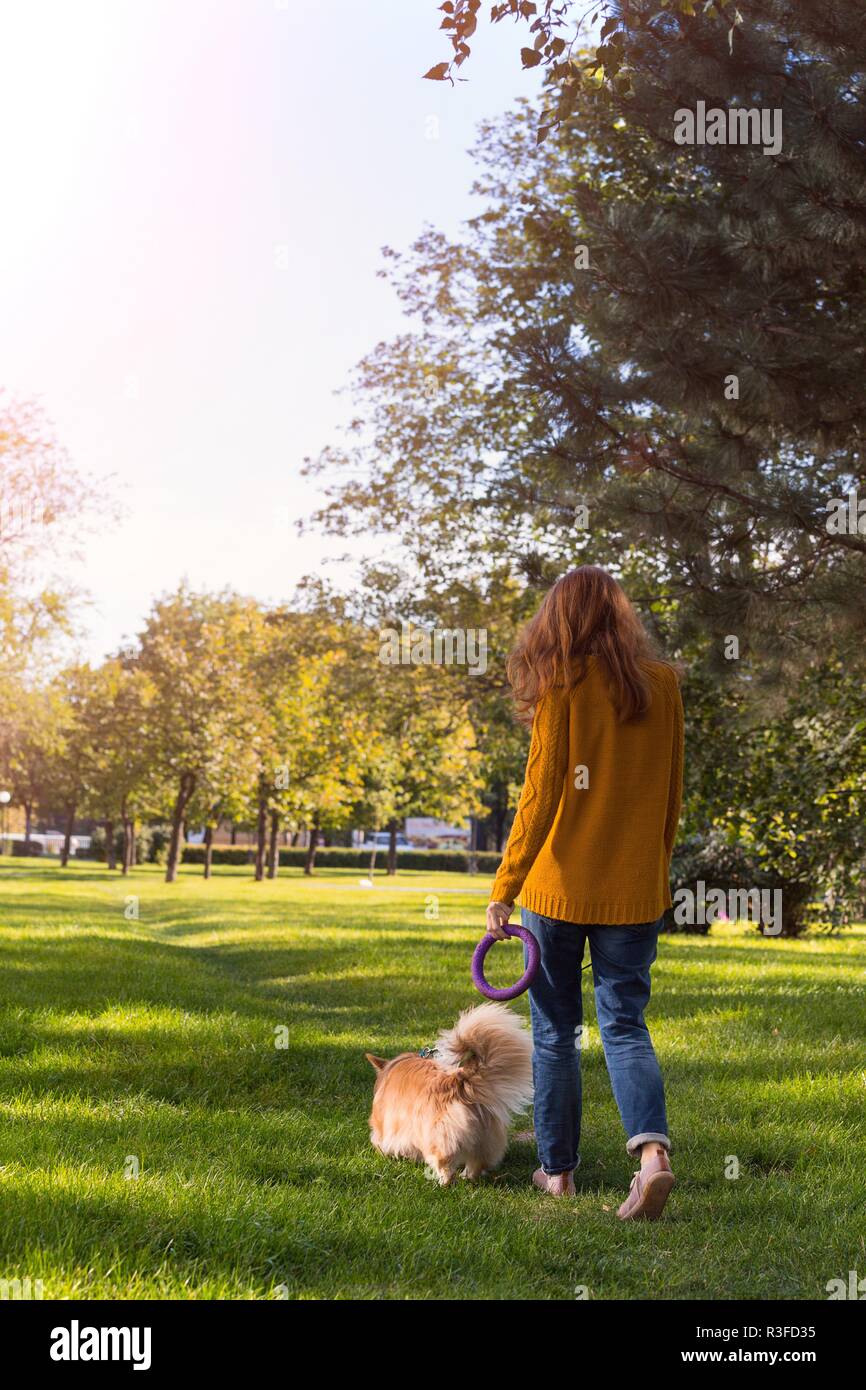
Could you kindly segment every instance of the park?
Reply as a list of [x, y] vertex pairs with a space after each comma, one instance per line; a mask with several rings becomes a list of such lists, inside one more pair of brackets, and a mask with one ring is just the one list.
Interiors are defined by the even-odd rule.
[[[198, 0], [141, 8], [84, 0], [42, 28], [14, 3], [8, 81], [0, 90], [22, 195], [8, 218], [15, 340], [0, 359], [0, 1298], [39, 1301], [555, 1301], [668, 1305], [859, 1300], [866, 1275], [864, 986], [866, 982], [866, 471], [866, 33], [858, 5], [777, 0], [600, 0], [596, 12], [563, 0], [253, 6]], [[502, 990], [521, 977], [521, 947], [502, 939], [510, 912], [534, 918], [544, 965], [507, 1007], [528, 1024], [548, 1090], [511, 1117], [504, 1161], [439, 1186], [411, 1154], [375, 1148], [374, 1081], [402, 1053], [433, 1066], [439, 1036], [480, 999], [471, 962], [487, 932], [486, 978]], [[477, 1120], [467, 1076], [481, 1054], [455, 1048], [448, 1083]], [[581, 1021], [550, 1002], [583, 979]], [[549, 963], [563, 942], [597, 954], [556, 970]], [[644, 1159], [665, 1200], [642, 1207]], [[629, 1088], [645, 1120], [627, 1126], [620, 1095]]]
[[[44, 1298], [365, 1299], [825, 1299], [827, 1284], [862, 1262], [863, 1077], [862, 1008], [866, 928], [835, 939], [768, 941], [733, 924], [704, 936], [674, 936], [664, 943], [651, 1025], [672, 1088], [678, 1157], [688, 1176], [666, 1228], [617, 1225], [613, 1210], [629, 1170], [591, 1012], [582, 1063], [591, 1117], [574, 1205], [541, 1202], [527, 1183], [534, 1158], [530, 1144], [513, 1139], [501, 1170], [487, 1180], [440, 1190], [418, 1166], [386, 1160], [369, 1145], [367, 1127], [371, 1082], [364, 1052], [417, 1050], [472, 999], [468, 960], [482, 929], [484, 895], [462, 875], [405, 871], [363, 892], [352, 870], [332, 870], [311, 881], [298, 868], [260, 886], [243, 869], [221, 868], [210, 884], [189, 866], [171, 886], [152, 867], [135, 868], [127, 879], [87, 864], [27, 866], [3, 860], [0, 871], [4, 1189], [0, 1233], [4, 1272], [44, 1280]], [[506, 980], [514, 971], [511, 947], [500, 947], [489, 977]], [[128, 892], [140, 896], [138, 920], [123, 916]], [[424, 917], [428, 895], [438, 896], [438, 921]]]

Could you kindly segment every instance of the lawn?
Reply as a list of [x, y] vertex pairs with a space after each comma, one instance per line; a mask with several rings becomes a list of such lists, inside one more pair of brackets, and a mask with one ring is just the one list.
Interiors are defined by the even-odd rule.
[[[649, 1019], [667, 1081], [677, 1185], [664, 1223], [623, 1225], [614, 1216], [633, 1169], [608, 1086], [588, 986], [583, 1159], [575, 1202], [553, 1202], [529, 1188], [535, 1150], [515, 1140], [495, 1177], [440, 1190], [418, 1166], [382, 1158], [369, 1145], [366, 1120], [374, 1077], [362, 1053], [418, 1049], [477, 998], [468, 980], [470, 950], [482, 931], [485, 880], [406, 871], [365, 891], [352, 870], [304, 880], [296, 870], [257, 886], [246, 870], [220, 869], [209, 883], [191, 866], [169, 887], [156, 869], [140, 868], [126, 880], [94, 865], [21, 864], [0, 860], [0, 1279], [42, 1279], [45, 1298], [550, 1299], [653, 1299], [826, 1298], [827, 1280], [866, 1270], [864, 992], [866, 929], [796, 942], [764, 939], [733, 925], [700, 937], [663, 937]], [[494, 980], [518, 972], [517, 946], [499, 946], [489, 959]], [[139, 919], [124, 916], [126, 894], [138, 898]]]

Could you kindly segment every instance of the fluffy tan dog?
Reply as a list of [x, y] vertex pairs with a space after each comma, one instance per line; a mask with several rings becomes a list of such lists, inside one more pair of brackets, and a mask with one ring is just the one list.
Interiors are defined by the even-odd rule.
[[463, 1012], [454, 1027], [440, 1034], [433, 1057], [407, 1053], [390, 1060], [365, 1053], [377, 1073], [370, 1122], [372, 1144], [384, 1154], [425, 1161], [442, 1186], [449, 1184], [460, 1169], [470, 1181], [498, 1165], [506, 1153], [509, 1119], [532, 1100], [532, 1043], [521, 1019], [502, 1004], [488, 1003]]

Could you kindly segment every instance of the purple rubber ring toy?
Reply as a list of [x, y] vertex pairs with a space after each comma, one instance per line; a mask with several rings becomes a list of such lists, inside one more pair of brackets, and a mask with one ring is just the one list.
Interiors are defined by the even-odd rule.
[[497, 940], [489, 933], [484, 936], [475, 949], [472, 960], [471, 970], [472, 980], [478, 991], [490, 999], [504, 1001], [516, 998], [528, 989], [535, 978], [540, 962], [540, 953], [538, 943], [533, 934], [527, 928], [505, 925], [503, 929], [508, 936], [521, 938], [527, 949], [527, 966], [525, 972], [513, 986], [503, 989], [494, 988], [486, 981], [483, 971], [483, 963], [487, 953]]

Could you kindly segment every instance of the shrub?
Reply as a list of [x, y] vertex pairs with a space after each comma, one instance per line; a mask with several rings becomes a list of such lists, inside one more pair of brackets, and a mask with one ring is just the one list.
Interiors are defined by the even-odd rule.
[[[694, 893], [698, 882], [703, 882], [706, 891], [719, 890], [725, 893], [755, 889], [782, 892], [782, 935], [795, 936], [805, 929], [805, 906], [811, 894], [807, 885], [797, 880], [785, 878], [776, 871], [760, 865], [756, 855], [740, 844], [730, 843], [720, 831], [712, 830], [704, 836], [694, 836], [675, 847], [671, 868], [671, 886], [674, 897], [678, 889], [688, 889]], [[688, 934], [708, 934], [711, 924], [679, 924], [674, 921], [674, 908], [666, 910], [663, 930]]]
[[[698, 881], [702, 880], [708, 888], [722, 888], [726, 892], [731, 885], [730, 864], [720, 851], [717, 855], [704, 836], [694, 836], [675, 846], [671, 864], [671, 892], [675, 902], [677, 890], [686, 889], [695, 892]], [[663, 931], [675, 933], [707, 935], [710, 929], [710, 923], [681, 924], [674, 920], [674, 908], [668, 908], [664, 914]]]
[[36, 841], [32, 841], [28, 844], [23, 841], [15, 840], [11, 840], [11, 850], [13, 857], [37, 857], [43, 855], [43, 846], [41, 842]]
[[163, 825], [156, 825], [143, 828], [138, 837], [138, 861], [160, 865], [164, 865], [167, 861], [171, 832], [170, 827]]
[[[164, 864], [167, 859], [170, 830], [161, 824], [154, 826], [141, 826], [136, 835], [136, 863]], [[104, 827], [100, 825], [95, 827], [92, 833], [90, 846], [76, 850], [76, 858], [106, 862], [106, 840]], [[116, 860], [121, 863], [123, 847], [123, 826], [115, 829], [114, 839]]]
[[[91, 845], [85, 849], [79, 849], [75, 856], [104, 863], [107, 859], [106, 848], [106, 837], [104, 827], [100, 825], [94, 827], [91, 836]], [[115, 834], [115, 849], [118, 859], [121, 851], [122, 838]]]

